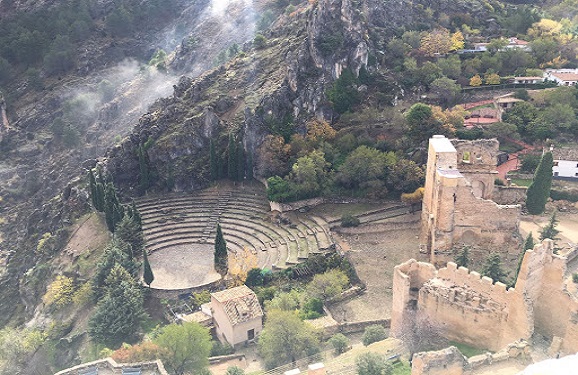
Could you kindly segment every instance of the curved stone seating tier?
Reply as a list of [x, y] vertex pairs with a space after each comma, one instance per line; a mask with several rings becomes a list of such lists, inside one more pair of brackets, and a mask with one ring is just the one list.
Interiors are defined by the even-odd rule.
[[[171, 194], [160, 197], [148, 197], [138, 201], [137, 206], [141, 214], [147, 252], [154, 252], [174, 246], [193, 244], [213, 245], [218, 221], [221, 225], [228, 249], [232, 253], [237, 253], [247, 248], [257, 256], [260, 267], [275, 268], [282, 269], [307, 259], [310, 254], [319, 253], [328, 248], [332, 243], [328, 234], [327, 223], [321, 218], [312, 218], [290, 213], [292, 225], [279, 225], [271, 221], [270, 206], [262, 186], [254, 183], [238, 185], [234, 191], [232, 187], [215, 187], [198, 192], [193, 195], [179, 194]], [[190, 261], [194, 261], [194, 253]]]

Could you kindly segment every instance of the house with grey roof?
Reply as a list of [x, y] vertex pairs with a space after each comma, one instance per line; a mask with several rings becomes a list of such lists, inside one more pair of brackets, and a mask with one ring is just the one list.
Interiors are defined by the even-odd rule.
[[232, 346], [254, 340], [262, 330], [263, 312], [256, 295], [251, 289], [244, 285], [211, 294], [211, 299], [210, 306], [216, 333], [220, 340], [228, 342]]

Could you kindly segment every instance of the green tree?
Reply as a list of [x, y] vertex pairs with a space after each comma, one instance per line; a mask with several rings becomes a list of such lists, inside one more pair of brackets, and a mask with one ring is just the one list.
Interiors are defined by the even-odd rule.
[[516, 125], [518, 129], [518, 132], [522, 135], [526, 135], [528, 129], [529, 124], [533, 122], [537, 118], [538, 114], [538, 110], [533, 104], [526, 102], [519, 102], [514, 104], [512, 108], [504, 113], [502, 118], [503, 122], [504, 122]]
[[293, 166], [289, 177], [289, 181], [292, 186], [294, 193], [300, 198], [310, 198], [321, 193], [328, 181], [329, 163], [326, 162], [323, 151], [314, 150], [314, 151], [304, 156], [299, 158]]
[[306, 293], [309, 298], [316, 298], [325, 301], [340, 294], [349, 283], [348, 277], [340, 270], [333, 269], [325, 272], [326, 273], [315, 275], [311, 282], [306, 286]]
[[348, 349], [350, 345], [349, 340], [346, 336], [340, 333], [336, 333], [338, 334], [333, 335], [328, 341], [330, 345], [334, 348], [335, 354], [338, 355], [344, 353]]
[[238, 181], [243, 181], [245, 177], [245, 151], [241, 142], [240, 141], [236, 148], [237, 154], [237, 167], [236, 176]]
[[524, 243], [523, 250], [529, 250], [533, 249], [535, 244], [534, 241], [533, 236], [531, 231], [526, 238]]
[[531, 231], [526, 238], [521, 252], [519, 255], [516, 271], [515, 276], [510, 287], [515, 287], [515, 284], [517, 280], [526, 251], [526, 250], [530, 250], [533, 249], [534, 245], [534, 241], [533, 236]]
[[489, 277], [495, 281], [499, 281], [503, 282], [507, 275], [502, 268], [502, 264], [500, 256], [498, 253], [491, 253], [485, 261], [482, 270], [482, 275]]
[[228, 269], [228, 256], [226, 242], [223, 236], [220, 224], [217, 222], [217, 230], [215, 239], [214, 254], [214, 260], [215, 268], [218, 272], [222, 274], [226, 274]]
[[387, 338], [387, 334], [384, 327], [378, 324], [374, 324], [369, 326], [365, 328], [364, 333], [362, 337], [362, 342], [364, 346], [368, 346], [372, 343], [383, 340]]
[[520, 169], [522, 172], [534, 174], [541, 159], [541, 154], [530, 153], [528, 154], [524, 154], [519, 156], [521, 163]]
[[388, 188], [406, 193], [413, 192], [424, 184], [425, 176], [424, 168], [411, 160], [399, 158], [394, 164], [389, 164], [386, 171], [388, 172], [386, 180]]
[[275, 202], [285, 202], [293, 198], [293, 192], [289, 184], [288, 180], [282, 178], [278, 176], [274, 176], [267, 179], [267, 194], [268, 200]]
[[392, 365], [388, 362], [385, 356], [372, 352], [368, 352], [360, 354], [356, 357], [355, 361], [357, 373], [359, 375], [389, 375], [393, 374], [393, 369]]
[[319, 352], [319, 342], [313, 330], [307, 325], [293, 312], [277, 310], [272, 310], [268, 314], [264, 327], [259, 339], [259, 350], [267, 369], [271, 369], [287, 363], [294, 363], [298, 359], [312, 355]]
[[159, 347], [164, 348], [164, 353], [162, 357], [163, 362], [171, 372], [180, 375], [187, 373], [196, 374], [201, 374], [206, 372], [209, 363], [208, 359], [211, 349], [211, 339], [208, 329], [195, 322], [187, 322], [179, 325], [173, 324], [163, 327], [159, 335], [153, 340]]
[[534, 178], [527, 191], [526, 207], [529, 213], [533, 215], [537, 215], [544, 212], [546, 202], [550, 194], [552, 179], [553, 157], [551, 152], [546, 152], [542, 157], [534, 175]]
[[124, 210], [117, 197], [115, 188], [112, 182], [108, 182], [106, 186], [104, 198], [104, 210], [106, 223], [108, 228], [111, 233], [114, 233], [116, 229], [116, 225], [121, 221], [124, 215]]
[[357, 148], [347, 156], [343, 163], [338, 169], [337, 180], [345, 187], [351, 189], [359, 188], [364, 185], [369, 181], [381, 180], [384, 179], [388, 162], [388, 158], [386, 154], [374, 148], [363, 145]]
[[116, 265], [111, 271], [105, 282], [105, 293], [103, 297], [97, 304], [94, 314], [90, 317], [88, 327], [88, 332], [91, 339], [97, 342], [113, 348], [117, 347], [123, 342], [128, 342], [136, 339], [136, 334], [140, 328], [142, 323], [147, 316], [143, 307], [144, 299], [140, 286], [132, 276], [121, 265]]
[[555, 240], [560, 231], [556, 228], [558, 221], [556, 218], [556, 212], [554, 212], [550, 218], [548, 224], [541, 229], [540, 234], [540, 240], [549, 239]]
[[96, 271], [92, 279], [92, 297], [95, 302], [99, 301], [105, 292], [106, 280], [113, 268], [118, 265], [122, 266], [126, 270], [134, 277], [137, 277], [141, 265], [134, 261], [130, 255], [126, 245], [120, 243], [114, 242], [105, 248], [104, 252], [96, 266]]
[[264, 276], [263, 278], [262, 270], [259, 268], [253, 268], [248, 271], [246, 280], [245, 281], [245, 285], [250, 286], [248, 287], [262, 286], [264, 281]]
[[93, 172], [90, 168], [88, 172], [89, 182], [89, 189], [91, 201], [93, 205], [94, 208], [98, 210], [97, 208], [99, 203], [98, 200], [98, 195], [96, 185], [96, 180]]
[[341, 75], [334, 83], [331, 89], [326, 92], [328, 98], [336, 112], [340, 113], [344, 113], [350, 110], [361, 102], [361, 96], [357, 88], [357, 78], [350, 69], [343, 70]]
[[408, 134], [413, 140], [420, 143], [426, 141], [434, 135], [439, 134], [445, 134], [444, 130], [440, 121], [436, 120], [433, 116], [432, 110], [430, 106], [420, 103], [416, 103], [410, 107], [407, 113], [406, 118], [409, 127]]
[[[144, 237], [139, 224], [134, 217], [134, 213], [132, 217], [126, 212], [122, 219], [117, 225], [115, 231], [115, 235], [118, 240], [127, 243], [131, 246], [131, 251], [133, 256], [139, 256], [143, 251], [145, 242]], [[132, 208], [128, 207], [131, 211], [132, 213]]]
[[143, 251], [143, 279], [148, 286], [150, 287], [151, 284], [154, 280], [154, 275], [149, 262], [148, 259], [147, 251]]
[[438, 100], [445, 106], [450, 106], [454, 104], [458, 95], [460, 94], [461, 90], [461, 86], [457, 84], [455, 80], [446, 77], [442, 77], [434, 80], [430, 85], [430, 91], [434, 93], [438, 96]]
[[470, 247], [465, 245], [464, 245], [461, 250], [456, 256], [454, 260], [458, 267], [468, 267], [468, 265], [470, 261], [470, 257], [469, 253]]

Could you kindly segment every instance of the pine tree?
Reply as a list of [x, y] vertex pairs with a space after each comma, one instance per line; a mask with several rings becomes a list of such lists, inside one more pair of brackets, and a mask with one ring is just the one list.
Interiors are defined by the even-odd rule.
[[143, 251], [143, 270], [144, 268], [143, 274], [143, 278], [146, 284], [150, 287], [151, 284], [154, 280], [154, 275], [150, 266], [148, 259], [147, 251]]
[[230, 180], [237, 180], [237, 159], [236, 144], [232, 134], [229, 135], [228, 154], [228, 164], [227, 175]]
[[482, 275], [489, 277], [495, 281], [499, 281], [503, 282], [507, 274], [503, 271], [500, 257], [498, 253], [491, 253], [486, 260], [482, 270]]
[[131, 249], [131, 256], [138, 256], [143, 253], [144, 247], [144, 237], [142, 232], [138, 225], [138, 223], [134, 221], [134, 217], [131, 217], [127, 212], [120, 222], [116, 226], [115, 235], [118, 240], [129, 244]]
[[115, 347], [124, 342], [130, 341], [136, 338], [136, 335], [147, 315], [144, 309], [144, 298], [140, 287], [132, 276], [121, 265], [116, 265], [110, 272], [105, 283], [105, 293], [102, 299], [99, 300], [94, 312], [90, 318], [89, 323], [88, 332], [92, 340], [106, 345], [110, 347]]
[[462, 250], [457, 255], [455, 258], [455, 262], [458, 266], [459, 267], [468, 267], [469, 261], [469, 246], [463, 246]]
[[135, 223], [142, 232], [142, 218], [134, 200], [133, 200], [131, 204], [132, 212], [132, 218]]
[[554, 212], [551, 217], [547, 225], [541, 229], [540, 234], [540, 240], [549, 239], [555, 240], [557, 235], [560, 231], [556, 229], [556, 228], [558, 221], [556, 218], [556, 212]]
[[210, 165], [211, 179], [212, 181], [216, 181], [219, 177], [219, 163], [218, 161], [214, 143], [212, 139], [210, 141]]
[[526, 206], [529, 213], [533, 215], [537, 215], [544, 212], [546, 202], [550, 194], [552, 179], [553, 157], [551, 152], [548, 152], [543, 155], [539, 164], [535, 172], [533, 181], [528, 188], [527, 193]]
[[216, 270], [223, 275], [227, 273], [228, 269], [228, 258], [226, 242], [223, 236], [221, 228], [219, 222], [217, 225], [217, 231], [215, 241], [214, 261]]

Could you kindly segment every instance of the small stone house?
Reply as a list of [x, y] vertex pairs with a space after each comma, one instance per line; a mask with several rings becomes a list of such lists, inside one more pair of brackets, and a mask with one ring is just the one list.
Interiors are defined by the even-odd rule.
[[262, 325], [263, 313], [257, 297], [251, 289], [244, 285], [233, 288], [211, 294], [211, 311], [217, 335], [220, 340], [228, 342], [232, 346], [254, 340], [262, 330]]
[[545, 73], [545, 78], [546, 80], [555, 82], [558, 86], [574, 86], [578, 84], [578, 69], [548, 69]]

